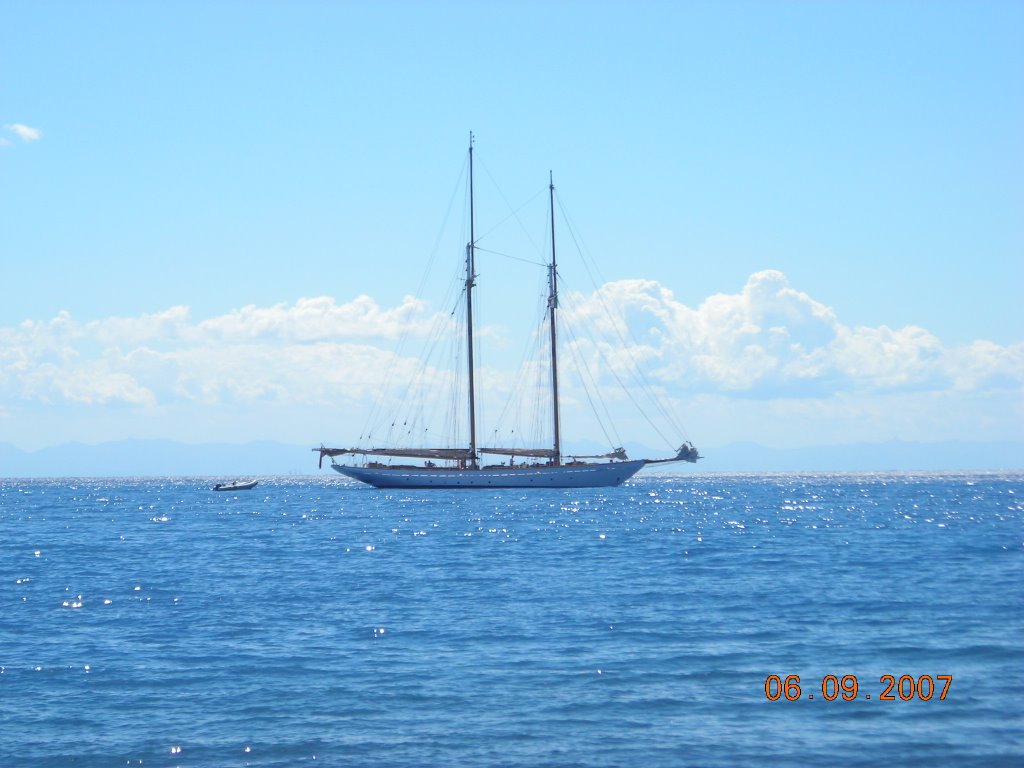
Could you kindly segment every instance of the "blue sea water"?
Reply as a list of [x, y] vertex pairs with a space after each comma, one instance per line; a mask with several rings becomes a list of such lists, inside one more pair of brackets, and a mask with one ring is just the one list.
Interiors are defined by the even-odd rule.
[[[253, 492], [213, 493], [206, 479], [0, 480], [0, 766], [469, 766], [1022, 765], [1024, 753], [1024, 473], [811, 475], [647, 475], [614, 490], [380, 491], [329, 478], [264, 478]], [[800, 676], [800, 698], [768, 700], [768, 676]], [[884, 676], [910, 677], [930, 698], [896, 687], [884, 701]], [[852, 701], [822, 683], [828, 674], [859, 690]], [[943, 701], [939, 675], [953, 677]]]

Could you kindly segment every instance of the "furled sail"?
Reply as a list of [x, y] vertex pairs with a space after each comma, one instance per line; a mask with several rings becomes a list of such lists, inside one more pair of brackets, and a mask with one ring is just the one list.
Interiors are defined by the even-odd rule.
[[574, 454], [573, 459], [615, 459], [625, 461], [629, 459], [624, 448], [620, 447], [608, 453], [595, 455], [586, 455]]
[[482, 448], [478, 451], [485, 454], [515, 456], [524, 457], [557, 458], [558, 454], [555, 450], [548, 448]]
[[320, 452], [320, 465], [325, 456], [333, 458], [339, 455], [352, 454], [409, 458], [435, 459], [442, 460], [464, 460], [468, 461], [474, 458], [472, 452], [467, 449], [437, 448], [395, 449], [381, 448], [322, 448], [312, 450]]

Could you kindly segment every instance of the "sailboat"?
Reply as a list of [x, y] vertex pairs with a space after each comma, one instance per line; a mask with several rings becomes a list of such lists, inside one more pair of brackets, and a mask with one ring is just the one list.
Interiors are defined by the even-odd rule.
[[[630, 459], [622, 447], [597, 455], [568, 455], [563, 452], [560, 423], [557, 332], [558, 278], [555, 243], [554, 176], [549, 176], [549, 195], [551, 230], [551, 246], [548, 273], [547, 319], [550, 330], [550, 389], [552, 420], [552, 444], [540, 447], [491, 447], [478, 444], [474, 347], [473, 300], [477, 274], [475, 268], [477, 246], [475, 232], [473, 186], [473, 137], [470, 133], [469, 152], [469, 241], [466, 247], [465, 308], [467, 371], [468, 444], [455, 447], [403, 448], [373, 447], [332, 448], [323, 445], [312, 450], [319, 453], [319, 466], [327, 456], [334, 470], [352, 479], [380, 488], [581, 488], [618, 486], [648, 465], [675, 462], [695, 462], [701, 457], [691, 442], [684, 442], [672, 457], [651, 459]], [[482, 465], [481, 455], [508, 456], [508, 464]], [[358, 464], [336, 463], [338, 456], [362, 457]], [[394, 459], [419, 460], [418, 464], [383, 463]]]

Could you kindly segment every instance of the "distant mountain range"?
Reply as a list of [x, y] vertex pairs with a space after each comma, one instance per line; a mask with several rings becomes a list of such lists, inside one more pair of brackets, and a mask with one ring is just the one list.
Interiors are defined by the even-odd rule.
[[[0, 442], [0, 477], [65, 477], [190, 476], [229, 478], [253, 476], [318, 474], [317, 455], [308, 447], [266, 441], [243, 444], [189, 444], [165, 440], [126, 440], [92, 445], [73, 443], [28, 452]], [[665, 471], [702, 472], [899, 471], [1024, 470], [1024, 442], [958, 442], [924, 443], [894, 441], [785, 449], [770, 448], [751, 443], [736, 443], [714, 449], [701, 448], [705, 456], [697, 465], [679, 464], [665, 465]], [[664, 455], [628, 446], [630, 455]]]

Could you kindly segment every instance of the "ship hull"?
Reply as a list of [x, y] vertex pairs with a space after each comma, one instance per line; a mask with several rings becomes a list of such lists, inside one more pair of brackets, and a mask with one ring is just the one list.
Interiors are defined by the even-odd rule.
[[614, 487], [629, 479], [648, 463], [645, 459], [599, 464], [564, 465], [555, 467], [526, 467], [520, 468], [496, 467], [468, 470], [432, 468], [360, 467], [332, 464], [333, 468], [343, 475], [378, 488], [561, 488]]

